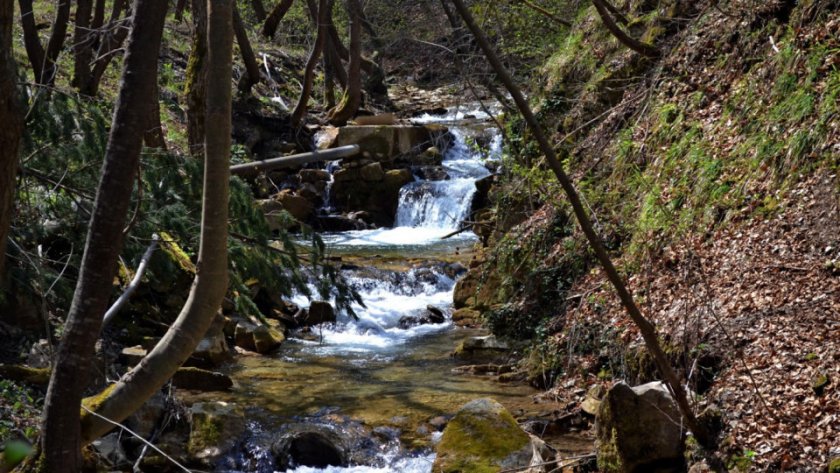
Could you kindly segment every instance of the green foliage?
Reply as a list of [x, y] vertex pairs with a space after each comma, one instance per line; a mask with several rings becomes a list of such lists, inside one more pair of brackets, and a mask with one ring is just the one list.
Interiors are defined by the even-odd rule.
[[30, 442], [35, 442], [38, 432], [38, 427], [40, 420], [40, 406], [37, 400], [38, 396], [30, 389], [9, 380], [3, 379], [0, 382], [0, 444], [4, 444], [8, 441], [14, 440], [21, 435]]

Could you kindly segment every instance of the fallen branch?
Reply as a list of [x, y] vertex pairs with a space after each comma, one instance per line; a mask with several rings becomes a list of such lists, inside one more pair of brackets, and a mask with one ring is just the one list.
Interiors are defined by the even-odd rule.
[[323, 161], [329, 161], [351, 156], [359, 153], [360, 149], [359, 145], [349, 145], [331, 149], [315, 151], [299, 154], [236, 165], [230, 167], [230, 174], [245, 177], [252, 177], [263, 171]]
[[103, 327], [111, 321], [130, 298], [137, 288], [148, 265], [148, 263], [160, 239], [157, 234], [153, 234], [152, 240], [142, 257], [134, 277], [123, 293], [106, 312], [103, 319]]

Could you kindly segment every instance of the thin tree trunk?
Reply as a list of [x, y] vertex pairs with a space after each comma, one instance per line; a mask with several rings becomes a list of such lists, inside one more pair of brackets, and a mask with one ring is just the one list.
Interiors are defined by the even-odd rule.
[[361, 103], [361, 34], [362, 28], [361, 13], [362, 5], [356, 0], [346, 0], [347, 9], [350, 20], [350, 58], [348, 66], [348, 86], [340, 104], [329, 115], [329, 122], [336, 126], [343, 126], [357, 113]]
[[293, 4], [293, 0], [281, 0], [273, 9], [263, 24], [262, 33], [265, 38], [273, 38], [280, 23]]
[[616, 291], [627, 313], [639, 329], [659, 371], [665, 379], [688, 426], [702, 445], [709, 446], [713, 443], [707, 431], [697, 420], [688, 403], [685, 392], [660, 345], [654, 325], [644, 317], [638, 308], [615, 267], [594, 228], [574, 186], [564, 170], [542, 128], [530, 108], [529, 104], [512, 78], [499, 59], [485, 34], [476, 23], [469, 10], [461, 0], [452, 0], [457, 10], [472, 33], [493, 68], [513, 98], [540, 147], [549, 165], [562, 187], [571, 205], [582, 230], [608, 278]]
[[[347, 74], [341, 59], [336, 50], [335, 39], [330, 35], [326, 35], [325, 39], [323, 55], [328, 59], [330, 67], [336, 80], [343, 90], [347, 89], [348, 83]], [[315, 0], [306, 0], [314, 28], [317, 29], [318, 7]], [[330, 9], [330, 18], [332, 21], [332, 16], [333, 0], [329, 0], [328, 8]]]
[[[363, 87], [368, 91], [371, 96], [376, 98], [378, 102], [388, 104], [388, 90], [385, 81], [386, 76], [383, 70], [378, 64], [361, 55], [361, 69], [367, 76]], [[340, 39], [338, 32], [331, 18], [330, 17], [328, 28], [334, 50], [341, 60], [350, 61], [350, 52], [343, 44]]]
[[306, 64], [302, 90], [295, 108], [292, 114], [291, 123], [293, 127], [299, 127], [302, 123], [307, 113], [309, 99], [312, 92], [315, 69], [318, 63], [323, 47], [327, 33], [327, 24], [329, 20], [329, 15], [328, 0], [320, 0], [318, 11], [318, 26], [316, 39]]
[[567, 27], [572, 27], [572, 23], [564, 19], [557, 16], [551, 12], [532, 2], [528, 0], [519, 0], [524, 4], [531, 9], [537, 12], [555, 22]]
[[54, 83], [57, 70], [56, 62], [63, 48], [64, 44], [70, 16], [72, 0], [56, 0], [56, 16], [52, 26], [52, 31], [46, 47], [46, 59], [39, 84], [50, 85]]
[[123, 44], [128, 33], [127, 25], [122, 21], [121, 17], [124, 9], [127, 9], [126, 0], [115, 0], [112, 7], [112, 11], [108, 26], [104, 32], [99, 34], [105, 38], [100, 39], [97, 54], [89, 81], [81, 92], [91, 97], [97, 95], [99, 86], [106, 70], [112, 59], [119, 51], [121, 45]]
[[329, 35], [325, 39], [325, 52], [322, 56], [322, 65], [324, 72], [324, 98], [327, 109], [331, 109], [336, 106], [335, 84], [336, 80], [335, 75], [335, 71], [332, 65], [330, 50], [331, 46], [331, 43]]
[[187, 5], [187, 0], [177, 0], [175, 10], [175, 19], [179, 24], [183, 19], [183, 13]]
[[241, 77], [239, 84], [239, 89], [245, 92], [249, 92], [254, 85], [260, 82], [261, 77], [260, 68], [248, 37], [246, 29], [239, 13], [238, 8], [234, 2], [233, 7], [233, 26], [236, 39], [246, 70], [246, 74]]
[[266, 11], [264, 6], [262, 0], [251, 0], [251, 4], [254, 11], [257, 21], [264, 22], [266, 18]]
[[629, 24], [629, 21], [624, 14], [609, 1], [607, 1], [603, 4], [616, 19], [618, 23], [620, 23], [625, 26]]
[[12, 216], [16, 175], [19, 161], [19, 149], [23, 127], [23, 112], [17, 85], [16, 63], [14, 58], [12, 36], [14, 17], [14, 0], [0, 0], [0, 121], [3, 125], [0, 129], [0, 295], [4, 290], [6, 278], [5, 254]]
[[609, 11], [615, 9], [611, 4], [608, 8], [608, 0], [592, 0], [593, 3], [607, 29], [623, 44], [632, 50], [637, 52], [642, 55], [649, 58], [654, 58], [659, 56], [659, 51], [653, 46], [635, 39], [630, 36], [617, 25]]
[[187, 130], [189, 150], [195, 156], [201, 156], [203, 152], [205, 133], [205, 118], [207, 67], [206, 61], [207, 47], [207, 9], [206, 0], [192, 0], [191, 4], [194, 29], [192, 48], [188, 62], [185, 87], [184, 91], [187, 115]]
[[89, 83], [92, 71], [90, 65], [93, 53], [94, 35], [91, 28], [91, 18], [93, 7], [93, 0], [78, 0], [74, 28], [74, 73], [72, 81], [72, 85], [81, 90]]
[[120, 91], [116, 105], [96, 199], [76, 288], [57, 355], [44, 405], [41, 447], [46, 471], [53, 473], [77, 473], [81, 467], [80, 402], [88, 381], [95, 343], [98, 338], [103, 315], [107, 307], [117, 266], [117, 259], [123, 245], [123, 232], [142, 145], [142, 138], [148, 117], [149, 97], [153, 94], [157, 75], [157, 64], [168, 0], [137, 0], [133, 25], [125, 59]]
[[35, 20], [32, 0], [19, 0], [19, 6], [21, 14], [21, 22], [23, 34], [24, 45], [30, 64], [32, 68], [35, 82], [38, 83], [43, 74], [43, 68], [46, 55], [38, 33], [37, 26]]
[[99, 30], [104, 24], [105, 8], [105, 0], [96, 0], [94, 8], [93, 18], [91, 24], [91, 29], [95, 30]]
[[156, 79], [153, 95], [149, 100], [149, 114], [144, 135], [144, 142], [147, 147], [164, 151], [168, 150], [160, 117], [161, 111], [160, 112], [159, 94], [160, 88]]
[[[233, 33], [231, 0], [208, 0], [208, 36], [207, 132], [205, 148], [205, 165], [201, 235], [196, 274], [188, 299], [177, 319], [153, 350], [134, 368], [112, 387], [96, 410], [98, 414], [115, 421], [121, 421], [133, 413], [164, 384], [193, 352], [219, 310], [227, 288], [228, 278], [227, 252], [228, 224], [229, 156], [231, 143], [231, 120], [232, 116], [230, 79], [232, 72], [232, 51]], [[111, 429], [112, 425], [94, 416], [85, 416], [82, 426], [84, 442], [90, 442]]]

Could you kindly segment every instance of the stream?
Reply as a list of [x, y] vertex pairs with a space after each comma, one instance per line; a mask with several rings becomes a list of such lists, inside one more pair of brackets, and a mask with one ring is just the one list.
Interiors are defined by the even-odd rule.
[[[249, 413], [252, 434], [250, 459], [237, 461], [238, 467], [229, 471], [269, 473], [275, 469], [265, 446], [268, 438], [289, 423], [321, 423], [352, 435], [352, 426], [358, 423], [385, 430], [365, 465], [321, 469], [303, 466], [287, 470], [297, 473], [430, 472], [434, 457], [429, 448], [441, 434], [433, 424], [436, 417], [456, 412], [461, 405], [479, 397], [493, 397], [516, 415], [536, 410], [531, 397], [537, 391], [521, 384], [502, 384], [485, 377], [452, 373], [457, 364], [449, 355], [459, 342], [468, 337], [487, 334], [482, 330], [458, 328], [450, 320], [453, 288], [478, 237], [468, 231], [443, 240], [443, 236], [458, 230], [470, 211], [476, 181], [490, 174], [484, 162], [501, 157], [501, 136], [488, 119], [477, 119], [483, 112], [460, 110], [440, 117], [422, 116], [414, 123], [441, 123], [448, 126], [456, 141], [445, 151], [443, 165], [450, 179], [439, 181], [416, 180], [402, 188], [395, 228], [323, 234], [331, 255], [353, 263], [343, 273], [362, 296], [366, 307], [356, 306], [357, 320], [342, 315], [336, 324], [291, 337], [275, 356], [242, 356], [226, 371], [237, 383], [232, 392], [197, 395], [197, 400], [222, 400], [253, 407]], [[400, 318], [423, 314], [431, 305], [446, 313], [445, 323], [400, 327]], [[305, 307], [309, 302], [303, 298], [293, 301]], [[477, 136], [484, 147], [472, 146]]]

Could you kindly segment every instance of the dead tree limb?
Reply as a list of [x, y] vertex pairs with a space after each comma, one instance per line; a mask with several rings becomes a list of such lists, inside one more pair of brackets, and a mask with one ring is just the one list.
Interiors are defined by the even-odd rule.
[[619, 27], [616, 23], [610, 11], [616, 9], [611, 6], [606, 6], [609, 4], [607, 0], [592, 0], [593, 3], [606, 28], [623, 44], [632, 50], [637, 52], [642, 55], [649, 58], [655, 58], [659, 56], [659, 51], [653, 46], [647, 43], [638, 40], [632, 37]]

